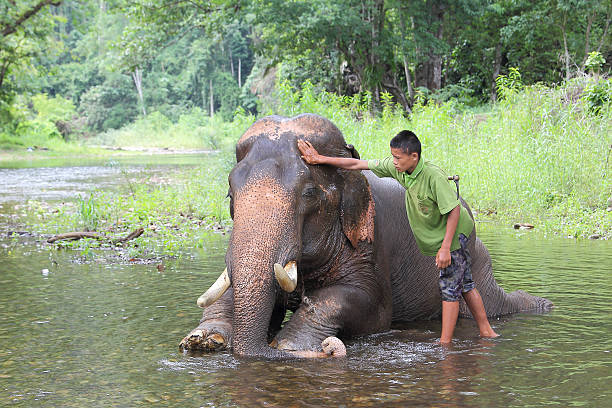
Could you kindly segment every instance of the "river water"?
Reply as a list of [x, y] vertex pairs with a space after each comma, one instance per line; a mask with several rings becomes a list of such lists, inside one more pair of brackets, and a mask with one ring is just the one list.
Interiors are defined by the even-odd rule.
[[[32, 237], [8, 238], [4, 230], [0, 239], [0, 406], [128, 406], [217, 407], [286, 406], [305, 407], [332, 406], [434, 406], [438, 407], [549, 406], [612, 407], [612, 316], [610, 312], [612, 285], [612, 243], [608, 241], [580, 241], [543, 237], [535, 231], [517, 232], [509, 228], [479, 223], [479, 235], [490, 251], [497, 281], [507, 290], [521, 289], [552, 300], [556, 307], [548, 314], [522, 314], [491, 320], [501, 337], [492, 341], [479, 339], [474, 321], [460, 320], [452, 348], [437, 346], [440, 322], [420, 322], [401, 330], [349, 340], [346, 359], [271, 361], [237, 358], [226, 352], [208, 355], [180, 354], [178, 341], [196, 325], [201, 314], [194, 301], [223, 270], [227, 236], [211, 233], [204, 246], [189, 257], [163, 261], [164, 268], [126, 262], [91, 260], [84, 263], [77, 252], [59, 251], [34, 241]], [[93, 186], [113, 189], [113, 173], [104, 174], [104, 163], [67, 168], [0, 169], [0, 213], [27, 198], [69, 199]], [[170, 169], [198, 164], [198, 160], [186, 162], [126, 165], [123, 171], [168, 174]], [[37, 188], [23, 189], [18, 179], [44, 183], [45, 195]]]

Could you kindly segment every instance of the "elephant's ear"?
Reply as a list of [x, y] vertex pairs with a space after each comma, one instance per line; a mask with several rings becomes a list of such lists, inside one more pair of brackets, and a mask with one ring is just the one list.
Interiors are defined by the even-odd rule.
[[346, 144], [345, 146], [350, 153], [353, 158], [360, 159], [360, 155], [356, 149], [352, 144]]
[[374, 235], [374, 222], [375, 210], [374, 203], [368, 181], [362, 173], [358, 171], [343, 170], [342, 172], [344, 176], [344, 185], [341, 206], [341, 220], [344, 233], [351, 243], [353, 247], [357, 248], [360, 241], [372, 242]]

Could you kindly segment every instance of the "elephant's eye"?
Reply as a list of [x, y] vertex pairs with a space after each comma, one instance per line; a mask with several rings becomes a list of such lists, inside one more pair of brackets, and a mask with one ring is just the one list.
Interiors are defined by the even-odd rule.
[[309, 186], [311, 187], [307, 187], [302, 193], [303, 196], [306, 197], [313, 197], [317, 196], [318, 192], [317, 188], [313, 186]]

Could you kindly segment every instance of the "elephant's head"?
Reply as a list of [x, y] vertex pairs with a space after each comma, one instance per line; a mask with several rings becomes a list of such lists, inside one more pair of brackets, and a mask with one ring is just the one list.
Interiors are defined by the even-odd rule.
[[236, 354], [274, 357], [283, 353], [268, 346], [268, 333], [281, 323], [289, 301], [301, 300], [300, 294], [325, 272], [341, 254], [372, 243], [374, 231], [374, 206], [367, 181], [361, 172], [343, 170], [327, 166], [308, 166], [301, 158], [297, 145], [297, 139], [309, 140], [322, 155], [344, 157], [358, 157], [357, 151], [347, 144], [338, 128], [325, 118], [310, 113], [291, 118], [272, 116], [258, 120], [242, 136], [236, 146], [237, 163], [229, 175], [230, 210], [234, 223], [226, 258], [227, 272], [200, 300], [200, 304], [207, 304], [217, 299], [230, 284], [234, 295], [233, 349]]

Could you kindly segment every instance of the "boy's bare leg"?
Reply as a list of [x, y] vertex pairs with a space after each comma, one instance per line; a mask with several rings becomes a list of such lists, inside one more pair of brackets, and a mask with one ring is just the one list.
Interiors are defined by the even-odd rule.
[[442, 301], [442, 328], [440, 340], [440, 343], [445, 344], [451, 343], [453, 335], [459, 312], [459, 301]]
[[481, 337], [493, 338], [499, 336], [492, 328], [488, 320], [482, 299], [478, 291], [475, 288], [470, 291], [462, 294], [471, 313], [477, 323]]

